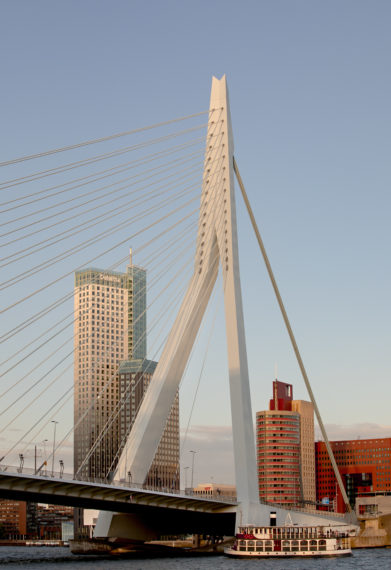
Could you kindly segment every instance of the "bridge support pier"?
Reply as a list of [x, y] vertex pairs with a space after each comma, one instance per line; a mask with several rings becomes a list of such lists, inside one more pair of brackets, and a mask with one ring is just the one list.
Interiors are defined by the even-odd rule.
[[159, 539], [159, 534], [158, 529], [154, 527], [154, 524], [150, 517], [146, 517], [139, 514], [129, 513], [115, 513], [107, 511], [103, 512], [101, 510], [94, 532], [94, 537], [99, 538], [119, 538], [145, 542]]

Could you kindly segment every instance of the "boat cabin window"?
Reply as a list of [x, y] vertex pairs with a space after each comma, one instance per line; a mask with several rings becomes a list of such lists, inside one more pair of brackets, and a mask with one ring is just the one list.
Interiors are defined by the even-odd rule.
[[282, 550], [285, 551], [290, 551], [290, 541], [287, 540], [282, 542]]
[[298, 551], [299, 549], [299, 542], [295, 540], [294, 539], [291, 543], [291, 550], [294, 551]]

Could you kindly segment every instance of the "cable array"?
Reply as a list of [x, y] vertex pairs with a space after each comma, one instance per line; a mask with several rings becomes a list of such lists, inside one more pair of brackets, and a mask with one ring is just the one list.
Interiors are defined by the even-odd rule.
[[[110, 370], [94, 398], [79, 407], [77, 403], [87, 378], [97, 374], [109, 357], [108, 353], [126, 342], [125, 332], [98, 356], [75, 384], [77, 372], [72, 373], [80, 350], [85, 350], [75, 337], [79, 315], [73, 306], [76, 293], [74, 286], [75, 273], [95, 265], [103, 271], [126, 273], [127, 249], [131, 247], [136, 265], [147, 269], [146, 289], [141, 289], [132, 301], [135, 305], [148, 293], [148, 302], [132, 324], [136, 327], [147, 318], [148, 325], [133, 347], [134, 351], [148, 339], [148, 352], [152, 361], [158, 360], [181, 300], [193, 273], [205, 152], [205, 130], [211, 122], [216, 128], [215, 145], [219, 146], [219, 110], [198, 113], [146, 127], [28, 155], [0, 163], [1, 262], [0, 291], [2, 322], [0, 341], [2, 345], [0, 433], [10, 443], [0, 453], [2, 464], [16, 464], [18, 453], [28, 459], [31, 447], [52, 441], [51, 422], [58, 421], [58, 438], [46, 460], [62, 457], [72, 445], [75, 432], [84, 437], [89, 429], [94, 441], [74, 471], [80, 474], [86, 473], [86, 467], [107, 451], [111, 433], [143, 380], [142, 375], [134, 385], [129, 386], [113, 408], [105, 411], [98, 423], [93, 420], [98, 410], [103, 410], [108, 392], [118, 389], [117, 369]], [[112, 456], [104, 476], [108, 477], [115, 467], [131, 426], [131, 422]], [[214, 167], [217, 184], [223, 175], [217, 162]], [[85, 317], [94, 309], [88, 306]]]

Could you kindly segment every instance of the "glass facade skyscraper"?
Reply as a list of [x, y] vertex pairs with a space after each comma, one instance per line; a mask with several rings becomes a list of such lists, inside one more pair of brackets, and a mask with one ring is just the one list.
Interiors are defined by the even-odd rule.
[[130, 264], [126, 273], [122, 273], [92, 268], [76, 272], [75, 277], [74, 306], [75, 313], [74, 334], [74, 471], [83, 476], [106, 478], [115, 467], [119, 445], [119, 390], [117, 372], [120, 361], [131, 359], [135, 353], [143, 359], [146, 355], [146, 271]]
[[[149, 384], [157, 363], [146, 359], [147, 349], [146, 329], [147, 325], [146, 310], [147, 302], [145, 269], [132, 264], [132, 257], [125, 273], [91, 268], [75, 272], [74, 309], [74, 472], [83, 477], [109, 478], [115, 469], [126, 438], [130, 430], [146, 389]], [[179, 460], [179, 419], [177, 398], [158, 449], [153, 467], [156, 473], [156, 459], [159, 464], [159, 475], [154, 478], [163, 482], [163, 471], [165, 484], [174, 478]], [[171, 454], [162, 453], [163, 447], [170, 450]], [[161, 467], [166, 461], [171, 467]], [[167, 437], [170, 443], [167, 448]]]

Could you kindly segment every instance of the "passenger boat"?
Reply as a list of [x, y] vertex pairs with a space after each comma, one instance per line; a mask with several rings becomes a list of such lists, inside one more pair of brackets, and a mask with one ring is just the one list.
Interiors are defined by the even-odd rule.
[[330, 527], [318, 526], [285, 526], [281, 527], [275, 526], [258, 527], [258, 526], [239, 527], [239, 531], [232, 546], [224, 549], [224, 553], [228, 556], [241, 558], [292, 557], [323, 557], [346, 556], [352, 555], [349, 535], [345, 532], [340, 532]]

